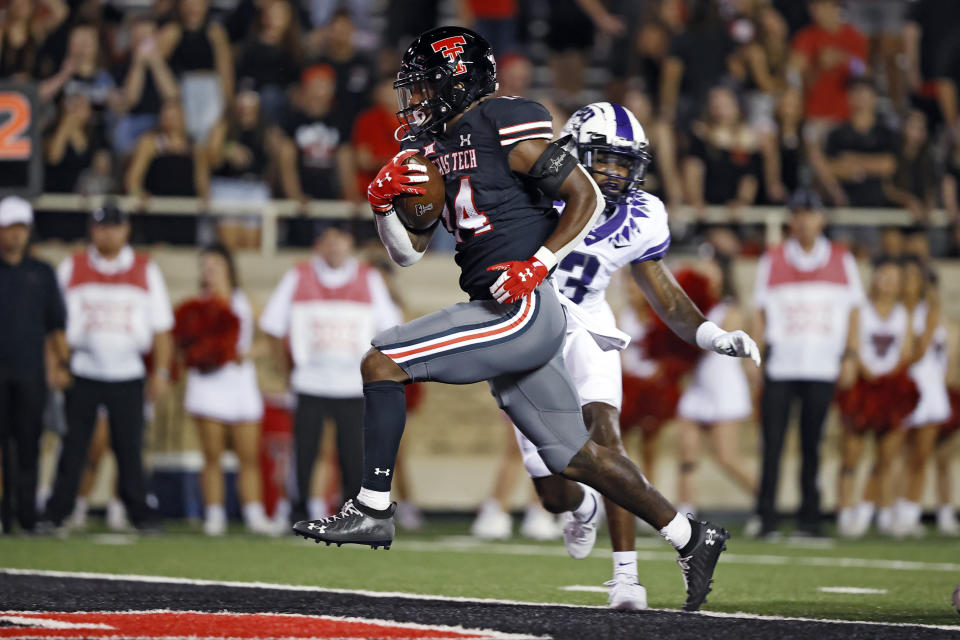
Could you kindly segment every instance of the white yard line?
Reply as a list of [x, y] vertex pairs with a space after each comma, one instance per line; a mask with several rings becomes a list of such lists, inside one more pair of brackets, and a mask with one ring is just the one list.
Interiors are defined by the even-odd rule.
[[832, 587], [828, 586], [818, 587], [818, 591], [825, 593], [840, 594], [865, 595], [883, 595], [888, 593], [887, 589], [882, 589], [855, 587], [848, 587], [836, 586]]
[[609, 591], [607, 587], [588, 585], [568, 585], [558, 587], [559, 590], [570, 592], [579, 592], [602, 593], [606, 593]]
[[[113, 574], [0, 568], [0, 574], [49, 577], [56, 578], [92, 579], [148, 583], [231, 587], [257, 589], [268, 589], [303, 592], [331, 593], [383, 598], [400, 598], [430, 601], [453, 602], [477, 604], [504, 604], [517, 606], [607, 609], [602, 606], [520, 601], [499, 599], [457, 597], [411, 593], [329, 588], [305, 585], [295, 585], [254, 582], [220, 581], [130, 574]], [[701, 615], [710, 617], [753, 620], [791, 621], [839, 624], [857, 624], [888, 627], [925, 628], [960, 632], [960, 625], [932, 625], [916, 623], [897, 623], [870, 621], [804, 618], [755, 614], [740, 612], [735, 613], [702, 611], [691, 615]], [[668, 613], [681, 613], [677, 610], [650, 609]]]

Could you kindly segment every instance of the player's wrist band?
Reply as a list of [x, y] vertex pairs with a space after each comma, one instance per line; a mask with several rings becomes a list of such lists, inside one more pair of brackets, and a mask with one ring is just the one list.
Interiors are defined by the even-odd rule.
[[393, 206], [392, 206], [384, 211], [378, 211], [375, 207], [370, 207], [375, 215], [386, 217], [396, 212]]
[[553, 272], [558, 264], [558, 260], [555, 254], [545, 246], [541, 246], [535, 253], [533, 257], [541, 262], [547, 268], [548, 274]]
[[716, 337], [724, 333], [724, 330], [715, 323], [711, 321], [706, 321], [697, 328], [696, 335], [696, 345], [702, 349], [709, 350], [713, 350], [713, 342]]

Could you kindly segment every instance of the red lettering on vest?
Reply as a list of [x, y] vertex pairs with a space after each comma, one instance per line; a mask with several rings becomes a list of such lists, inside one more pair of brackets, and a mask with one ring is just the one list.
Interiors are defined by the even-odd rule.
[[831, 283], [845, 285], [849, 283], [844, 263], [844, 258], [847, 253], [845, 246], [835, 244], [831, 244], [831, 253], [827, 263], [813, 270], [805, 271], [796, 268], [786, 257], [783, 245], [770, 250], [770, 271], [767, 286], [771, 287], [786, 284], [809, 282]]
[[73, 256], [73, 267], [67, 289], [86, 284], [113, 284], [134, 286], [149, 291], [147, 269], [150, 259], [148, 255], [142, 254], [135, 254], [134, 260], [130, 268], [122, 272], [109, 274], [98, 271], [91, 262], [88, 251], [78, 251]]
[[359, 263], [356, 273], [353, 278], [342, 286], [334, 288], [328, 287], [320, 281], [311, 261], [300, 262], [296, 267], [298, 274], [298, 280], [293, 299], [293, 303], [320, 300], [329, 300], [350, 301], [370, 304], [372, 299], [369, 287], [369, 274], [371, 267], [364, 263]]

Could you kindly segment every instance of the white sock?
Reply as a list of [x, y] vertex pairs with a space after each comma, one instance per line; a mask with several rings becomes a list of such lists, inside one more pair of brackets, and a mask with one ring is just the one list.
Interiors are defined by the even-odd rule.
[[696, 508], [691, 504], [686, 503], [682, 503], [676, 506], [679, 514], [683, 515], [688, 515], [692, 517], [696, 515]]
[[262, 503], [258, 501], [252, 501], [243, 505], [242, 512], [244, 522], [247, 526], [260, 524], [267, 521], [265, 510]]
[[219, 502], [215, 504], [206, 505], [205, 512], [205, 516], [208, 521], [222, 522], [226, 520], [225, 506]]
[[613, 564], [614, 577], [621, 576], [637, 581], [637, 555], [636, 551], [616, 551], [612, 552]]
[[88, 512], [88, 504], [86, 498], [82, 497], [78, 497], [75, 502], [74, 512], [78, 517], [82, 518], [86, 516]]
[[690, 523], [686, 516], [678, 512], [670, 522], [666, 526], [659, 530], [660, 535], [669, 542], [672, 546], [678, 550], [682, 549], [689, 543], [692, 533]]
[[892, 507], [882, 507], [877, 512], [877, 527], [879, 531], [886, 532], [892, 529], [894, 512]]
[[584, 496], [582, 502], [573, 512], [574, 517], [581, 522], [585, 522], [594, 516], [598, 507], [598, 502], [595, 493], [583, 487]]
[[380, 511], [387, 509], [390, 505], [390, 491], [375, 491], [362, 487], [358, 495], [357, 500], [364, 505], [372, 509]]
[[307, 506], [308, 518], [311, 520], [318, 520], [327, 516], [328, 514], [328, 506], [326, 502], [323, 498], [310, 498], [307, 502]]

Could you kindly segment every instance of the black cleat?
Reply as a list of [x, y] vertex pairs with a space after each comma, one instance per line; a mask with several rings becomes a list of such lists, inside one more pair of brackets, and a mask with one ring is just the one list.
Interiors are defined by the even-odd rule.
[[295, 533], [307, 539], [311, 539], [318, 543], [325, 542], [328, 546], [333, 542], [339, 547], [343, 544], [365, 544], [375, 549], [382, 547], [390, 549], [395, 531], [393, 516], [396, 510], [396, 503], [392, 503], [387, 510], [377, 511], [351, 499], [346, 501], [338, 515], [313, 521], [299, 521], [292, 527]]
[[678, 563], [681, 569], [687, 593], [687, 598], [682, 610], [691, 612], [698, 611], [705, 602], [713, 581], [713, 574], [720, 555], [726, 548], [726, 541], [730, 538], [730, 534], [723, 528], [704, 521], [699, 523], [699, 527], [695, 526], [694, 531], [698, 539], [692, 550], [686, 555], [678, 558]]

